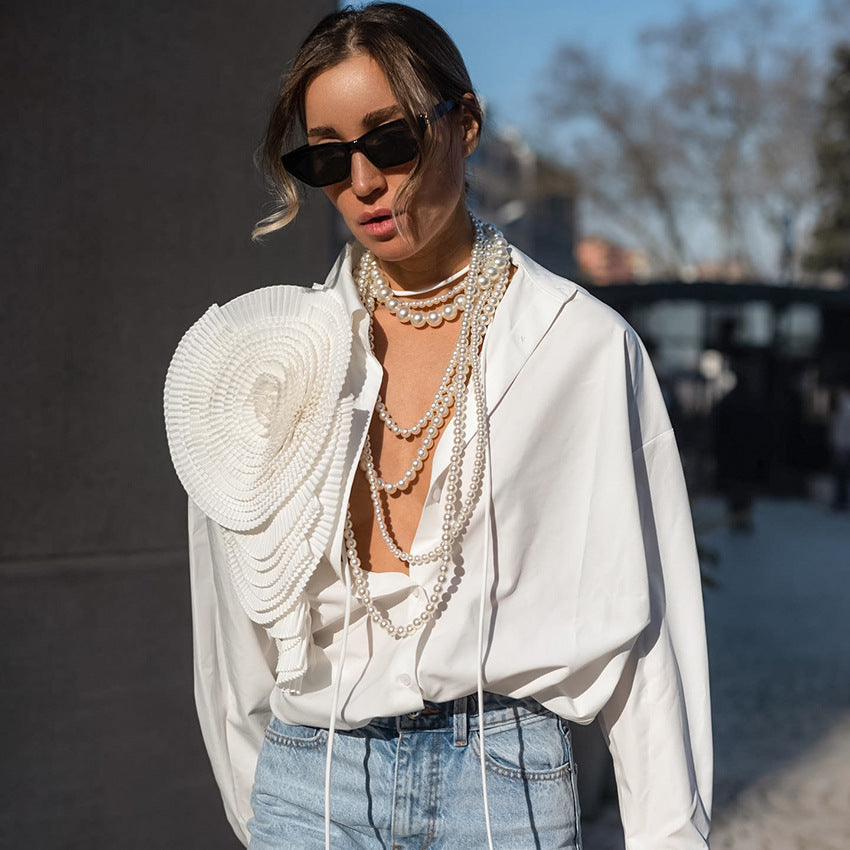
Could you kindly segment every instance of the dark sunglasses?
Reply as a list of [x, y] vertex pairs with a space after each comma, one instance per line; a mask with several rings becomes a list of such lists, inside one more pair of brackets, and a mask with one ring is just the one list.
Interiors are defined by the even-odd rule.
[[[288, 172], [309, 186], [322, 187], [346, 180], [350, 176], [352, 154], [356, 151], [363, 153], [372, 164], [379, 168], [389, 168], [411, 162], [420, 152], [420, 141], [406, 119], [398, 119], [379, 126], [358, 138], [348, 142], [332, 142], [301, 146], [281, 156], [281, 162]], [[417, 116], [417, 123], [420, 132], [423, 136], [429, 125], [448, 113], [454, 106], [454, 101], [443, 101], [432, 108], [428, 113]]]

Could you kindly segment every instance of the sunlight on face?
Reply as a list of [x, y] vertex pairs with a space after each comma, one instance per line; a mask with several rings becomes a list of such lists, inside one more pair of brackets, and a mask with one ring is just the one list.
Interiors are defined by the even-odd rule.
[[[391, 274], [393, 264], [423, 261], [423, 257], [436, 254], [444, 257], [467, 252], [470, 239], [470, 227], [465, 208], [464, 159], [469, 152], [463, 143], [446, 144], [446, 156], [438, 156], [425, 174], [422, 184], [412, 202], [406, 209], [397, 210], [397, 222], [392, 220], [393, 203], [400, 187], [414, 167], [415, 161], [383, 170], [375, 166], [359, 151], [352, 154], [350, 179], [327, 186], [324, 191], [338, 210], [356, 239], [375, 254]], [[355, 54], [316, 76], [307, 87], [305, 97], [306, 130], [311, 144], [333, 141], [350, 141], [386, 122], [402, 117], [403, 113], [384, 73], [368, 54]], [[444, 119], [450, 132], [463, 133], [455, 111]]]

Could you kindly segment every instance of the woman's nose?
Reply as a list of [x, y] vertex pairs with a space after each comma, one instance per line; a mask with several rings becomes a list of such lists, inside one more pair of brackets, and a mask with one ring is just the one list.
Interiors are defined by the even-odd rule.
[[377, 190], [385, 188], [386, 182], [382, 170], [376, 166], [360, 151], [354, 151], [351, 155], [351, 183], [353, 192], [359, 197], [367, 197]]

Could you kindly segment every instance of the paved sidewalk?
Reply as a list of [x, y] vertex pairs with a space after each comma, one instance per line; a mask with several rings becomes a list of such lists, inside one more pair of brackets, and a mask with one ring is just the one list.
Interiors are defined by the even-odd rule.
[[[718, 584], [704, 593], [711, 668], [715, 745], [715, 812], [712, 846], [715, 850], [842, 850], [850, 849], [850, 515], [832, 513], [817, 504], [795, 501], [764, 501], [756, 504], [753, 533], [735, 533], [724, 527], [722, 507], [716, 502], [699, 502], [694, 511], [702, 545], [716, 554], [719, 562], [707, 568]], [[585, 829], [585, 850], [623, 850], [616, 807], [611, 805]]]
[[825, 737], [793, 763], [758, 781], [730, 802], [719, 814], [712, 837], [712, 850], [837, 850], [847, 850], [850, 846], [850, 713], [834, 726]]

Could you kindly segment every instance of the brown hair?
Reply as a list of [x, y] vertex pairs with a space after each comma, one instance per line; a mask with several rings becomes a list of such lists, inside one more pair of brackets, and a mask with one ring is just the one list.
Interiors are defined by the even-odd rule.
[[[296, 216], [299, 205], [297, 182], [285, 171], [280, 160], [281, 154], [295, 146], [297, 136], [305, 130], [305, 95], [308, 85], [315, 76], [354, 55], [364, 53], [372, 57], [386, 75], [391, 89], [411, 126], [416, 126], [416, 116], [425, 113], [438, 102], [450, 100], [461, 106], [482, 126], [483, 114], [461, 55], [448, 34], [434, 21], [419, 10], [397, 3], [378, 3], [359, 9], [348, 7], [323, 18], [302, 43], [290, 69], [284, 76], [259, 155], [259, 165], [276, 196], [277, 208], [272, 214], [258, 222], [253, 231], [254, 240], [283, 227]], [[421, 183], [423, 173], [439, 153], [438, 134], [428, 133], [423, 141], [422, 153], [396, 196], [397, 205], [403, 206], [412, 198]]]

